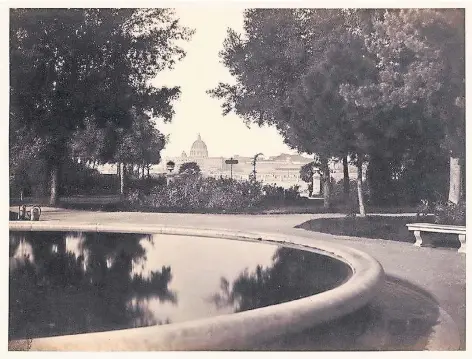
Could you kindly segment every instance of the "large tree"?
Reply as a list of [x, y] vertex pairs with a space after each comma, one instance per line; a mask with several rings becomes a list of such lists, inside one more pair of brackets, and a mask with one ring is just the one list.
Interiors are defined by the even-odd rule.
[[[61, 164], [69, 154], [71, 139], [77, 131], [84, 128], [88, 123], [106, 131], [106, 143], [109, 153], [114, 153], [120, 136], [117, 132], [129, 129], [133, 121], [132, 107], [169, 121], [173, 114], [170, 102], [178, 93], [178, 88], [155, 88], [148, 83], [160, 71], [170, 67], [185, 55], [177, 40], [188, 40], [191, 34], [190, 30], [181, 26], [170, 9], [13, 9], [10, 13], [10, 121], [17, 121], [13, 127], [29, 133], [30, 137], [41, 139], [39, 152], [46, 163], [50, 172], [51, 204], [57, 201], [58, 175]], [[18, 136], [19, 142], [24, 137]]]
[[370, 24], [360, 17], [352, 29], [354, 33], [364, 40], [367, 48], [376, 61], [377, 74], [373, 80], [360, 85], [344, 85], [341, 92], [346, 99], [357, 106], [372, 109], [378, 108], [387, 109], [421, 107], [424, 121], [441, 121], [445, 137], [444, 143], [450, 154], [450, 178], [449, 201], [456, 203], [460, 201], [461, 178], [461, 169], [465, 153], [465, 29], [464, 9], [406, 9], [400, 10], [386, 11], [382, 17], [376, 19]]
[[[220, 56], [236, 80], [235, 84], [221, 84], [209, 94], [224, 100], [223, 106], [224, 114], [234, 111], [248, 123], [275, 125], [289, 146], [299, 151], [313, 154], [318, 162], [324, 185], [325, 206], [330, 207], [329, 194], [330, 176], [328, 162], [332, 157], [343, 158], [355, 158], [361, 170], [365, 151], [359, 144], [364, 139], [356, 135], [365, 124], [368, 117], [354, 106], [350, 106], [339, 93], [339, 86], [345, 83], [360, 84], [369, 73], [372, 63], [364, 54], [363, 43], [347, 29], [346, 20], [350, 13], [339, 10], [311, 9], [252, 9], [245, 12], [245, 34], [240, 35], [230, 29]], [[361, 196], [360, 211], [364, 214]]]
[[179, 174], [182, 174], [194, 176], [199, 175], [201, 174], [201, 170], [199, 165], [195, 162], [185, 162], [187, 163], [183, 163], [179, 168]]
[[[76, 132], [72, 138], [71, 145], [71, 154], [73, 158], [78, 158], [89, 163], [117, 163], [120, 170], [121, 193], [124, 194], [125, 174], [125, 168], [136, 167], [138, 176], [144, 177], [147, 169], [148, 178], [151, 165], [158, 164], [161, 159], [160, 152], [164, 148], [166, 141], [165, 137], [157, 128], [156, 121], [146, 114], [135, 108], [132, 110], [133, 120], [131, 127], [126, 129], [98, 128], [94, 122], [87, 120], [85, 128]], [[175, 97], [179, 96], [176, 89]]]
[[118, 147], [114, 157], [114, 161], [120, 163], [120, 192], [124, 195], [125, 187], [126, 166], [131, 169], [135, 166], [137, 167], [137, 176], [139, 177], [140, 169], [144, 179], [146, 168], [149, 176], [149, 170], [151, 165], [159, 163], [161, 159], [160, 152], [164, 147], [166, 142], [165, 137], [162, 133], [157, 130], [156, 125], [148, 116], [135, 110], [134, 113], [135, 119], [130, 130], [121, 132], [119, 136]]

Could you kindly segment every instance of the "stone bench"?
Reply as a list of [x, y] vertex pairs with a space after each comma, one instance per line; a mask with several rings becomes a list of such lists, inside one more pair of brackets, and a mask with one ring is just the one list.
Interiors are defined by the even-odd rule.
[[461, 245], [457, 252], [466, 253], [466, 226], [447, 225], [428, 223], [412, 223], [406, 225], [409, 231], [413, 231], [416, 239], [415, 246], [424, 247], [432, 247], [433, 243], [429, 240], [426, 240], [421, 237], [421, 232], [432, 232], [436, 233], [457, 234]]

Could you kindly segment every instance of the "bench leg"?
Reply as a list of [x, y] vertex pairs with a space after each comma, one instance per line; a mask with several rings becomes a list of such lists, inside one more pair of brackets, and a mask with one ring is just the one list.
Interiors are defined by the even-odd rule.
[[465, 234], [463, 235], [458, 235], [459, 239], [459, 240], [461, 244], [460, 248], [458, 250], [459, 253], [466, 253], [466, 238]]
[[422, 247], [431, 247], [433, 246], [430, 240], [424, 240], [421, 236], [421, 231], [414, 231], [414, 235], [416, 239], [416, 241], [414, 244], [415, 246]]

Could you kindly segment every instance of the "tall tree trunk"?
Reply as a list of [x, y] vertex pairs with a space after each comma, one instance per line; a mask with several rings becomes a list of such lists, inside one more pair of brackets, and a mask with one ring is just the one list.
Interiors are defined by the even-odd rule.
[[456, 204], [459, 203], [461, 196], [461, 176], [462, 178], [460, 159], [457, 157], [450, 156], [450, 180], [449, 195], [448, 200], [451, 202]]
[[121, 188], [121, 163], [119, 162], [117, 162], [116, 170], [117, 170], [116, 172], [120, 185]]
[[147, 168], [147, 178], [150, 178], [150, 169], [151, 165], [148, 165]]
[[359, 210], [359, 214], [362, 218], [366, 216], [364, 202], [364, 198], [362, 169], [363, 161], [359, 159], [357, 161], [357, 190], [358, 196]]
[[349, 171], [348, 162], [347, 156], [343, 156], [342, 160], [343, 164], [343, 187], [344, 197], [346, 201], [349, 199], [350, 185]]
[[50, 172], [50, 195], [49, 204], [52, 205], [56, 205], [58, 197], [59, 175], [59, 167], [57, 164], [53, 164], [51, 169]]
[[321, 169], [319, 172], [319, 196], [323, 196], [323, 175]]
[[331, 207], [330, 194], [331, 194], [330, 189], [331, 189], [330, 180], [330, 173], [328, 163], [328, 161], [323, 159], [322, 161], [321, 159], [321, 177], [323, 185], [323, 190], [324, 208], [327, 209]]
[[124, 163], [120, 163], [120, 193], [123, 197], [124, 194], [125, 186], [125, 165]]

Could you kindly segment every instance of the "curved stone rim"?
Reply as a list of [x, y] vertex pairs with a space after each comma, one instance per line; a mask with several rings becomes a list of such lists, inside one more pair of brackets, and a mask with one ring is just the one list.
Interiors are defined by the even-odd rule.
[[332, 257], [347, 264], [352, 270], [352, 276], [341, 285], [328, 291], [311, 296], [292, 301], [247, 311], [161, 326], [156, 326], [52, 337], [34, 338], [28, 346], [30, 350], [85, 351], [139, 351], [162, 350], [242, 350], [253, 344], [269, 340], [283, 334], [294, 333], [346, 315], [366, 305], [378, 292], [379, 286], [383, 284], [384, 272], [380, 263], [368, 254], [349, 247], [317, 240], [311, 240], [309, 245], [302, 245], [292, 242], [297, 236], [284, 236], [268, 233], [253, 233], [212, 229], [202, 229], [183, 227], [170, 227], [155, 225], [140, 225], [125, 223], [110, 224], [31, 222], [17, 222], [13, 221], [9, 223], [9, 231], [54, 231], [131, 233], [177, 235], [215, 238], [277, 244], [315, 252]]

